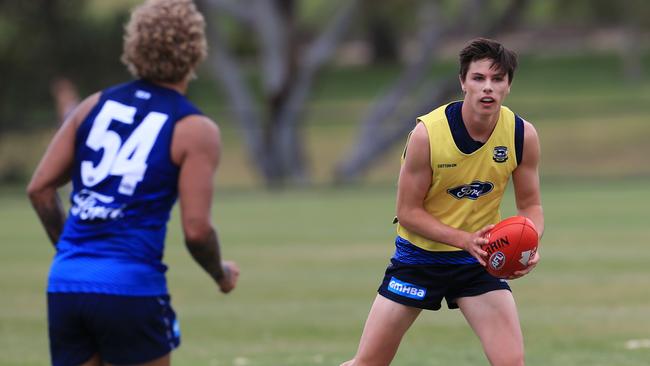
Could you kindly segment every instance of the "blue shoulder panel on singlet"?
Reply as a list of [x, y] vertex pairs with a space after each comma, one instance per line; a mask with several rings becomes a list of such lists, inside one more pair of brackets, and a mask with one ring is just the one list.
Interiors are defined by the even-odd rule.
[[515, 149], [517, 165], [521, 164], [523, 154], [524, 134], [524, 126], [523, 119], [517, 115], [515, 115]]

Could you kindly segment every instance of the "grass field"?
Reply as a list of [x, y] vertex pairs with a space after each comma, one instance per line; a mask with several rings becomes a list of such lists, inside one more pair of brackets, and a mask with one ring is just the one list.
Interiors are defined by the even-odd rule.
[[[353, 355], [368, 310], [384, 268], [392, 252], [394, 187], [379, 186], [333, 189], [325, 188], [275, 193], [230, 189], [218, 191], [214, 215], [219, 227], [226, 257], [238, 260], [243, 270], [239, 289], [224, 297], [184, 250], [176, 214], [171, 222], [166, 258], [171, 294], [182, 325], [183, 344], [173, 357], [175, 365], [231, 365], [242, 366], [335, 365]], [[647, 195], [648, 179], [618, 181], [602, 180], [547, 181], [543, 183], [547, 229], [542, 248], [542, 263], [530, 276], [511, 283], [515, 293], [526, 338], [528, 365], [643, 366], [650, 362], [650, 348], [626, 349], [626, 341], [650, 338], [650, 280], [647, 213], [650, 202]], [[52, 251], [26, 200], [20, 194], [4, 190], [0, 195], [0, 241], [3, 251], [0, 260], [0, 365], [45, 365], [48, 359], [44, 287]], [[458, 311], [424, 312], [407, 335], [394, 365], [469, 365], [486, 364], [478, 342]], [[513, 214], [511, 204], [506, 204], [503, 215]]]

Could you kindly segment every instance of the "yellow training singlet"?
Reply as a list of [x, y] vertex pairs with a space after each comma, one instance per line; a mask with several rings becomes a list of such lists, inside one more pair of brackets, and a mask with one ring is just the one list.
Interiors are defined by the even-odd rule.
[[[462, 153], [454, 141], [445, 112], [447, 104], [419, 118], [418, 122], [424, 123], [429, 136], [431, 166], [433, 173], [431, 186], [425, 198], [424, 205], [425, 210], [444, 224], [469, 232], [475, 232], [487, 225], [497, 223], [500, 219], [500, 204], [511, 173], [518, 166], [515, 154], [515, 115], [509, 108], [501, 107], [500, 115], [492, 134], [483, 146], [470, 154]], [[430, 240], [410, 231], [398, 224], [397, 231], [399, 236], [419, 247], [431, 251], [458, 251], [462, 249]]]

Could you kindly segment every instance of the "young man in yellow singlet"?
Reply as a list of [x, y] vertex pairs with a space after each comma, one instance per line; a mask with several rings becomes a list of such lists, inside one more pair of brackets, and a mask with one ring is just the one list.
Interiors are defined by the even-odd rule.
[[[514, 298], [506, 281], [491, 276], [484, 268], [487, 254], [480, 246], [488, 242], [485, 235], [500, 218], [499, 208], [508, 180], [512, 176], [518, 214], [530, 218], [536, 226], [540, 237], [545, 229], [540, 194], [538, 168], [540, 153], [538, 136], [533, 126], [501, 105], [509, 92], [517, 62], [517, 55], [494, 40], [479, 38], [470, 42], [460, 53], [460, 82], [464, 95], [463, 101], [449, 103], [419, 118], [404, 151], [398, 186], [397, 203], [398, 233], [395, 252], [371, 309], [355, 357], [341, 366], [377, 366], [390, 364], [405, 333], [423, 309], [438, 310], [444, 297], [450, 309], [459, 308], [469, 324], [479, 338], [490, 364], [494, 366], [524, 365], [523, 339]], [[521, 277], [530, 272], [540, 260], [537, 252], [526, 269], [515, 273], [510, 279]]]

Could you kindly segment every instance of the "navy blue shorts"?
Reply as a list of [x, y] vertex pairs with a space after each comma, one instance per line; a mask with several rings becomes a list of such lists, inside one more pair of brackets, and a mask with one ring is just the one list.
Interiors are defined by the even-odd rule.
[[448, 308], [453, 309], [458, 308], [456, 300], [462, 297], [475, 296], [496, 290], [511, 290], [506, 281], [497, 278], [491, 275], [479, 264], [456, 264], [452, 265], [440, 264], [406, 264], [391, 258], [391, 263], [387, 269], [382, 283], [378, 290], [380, 295], [401, 304], [422, 309], [437, 310], [441, 308], [442, 298], [446, 299]]
[[159, 358], [167, 354], [180, 344], [180, 333], [175, 314], [171, 306], [169, 296], [123, 296], [89, 293], [48, 293], [48, 313], [50, 348], [52, 365], [58, 366], [69, 365], [78, 365], [86, 361], [95, 354], [99, 354], [102, 360], [112, 364], [139, 364]]

